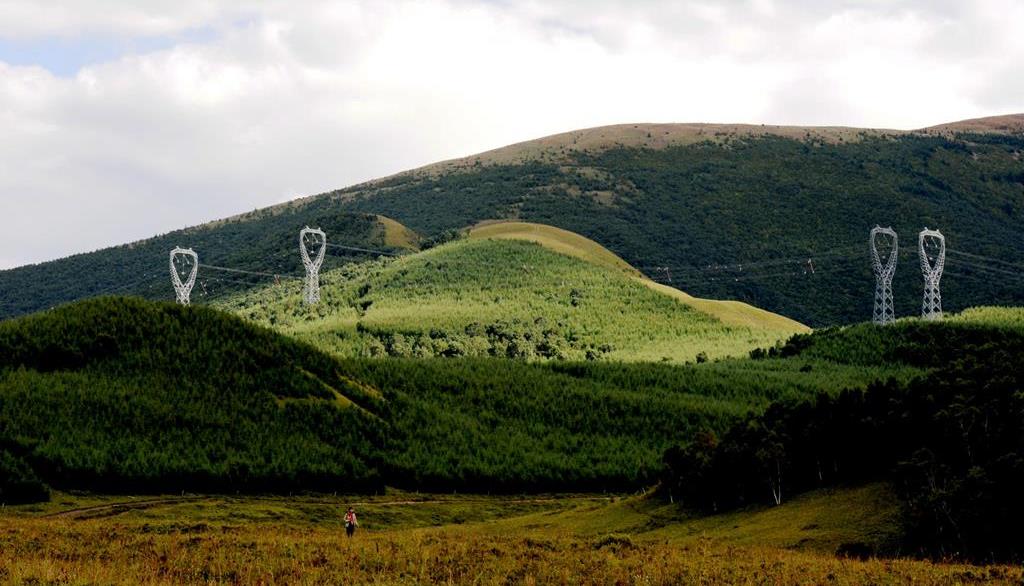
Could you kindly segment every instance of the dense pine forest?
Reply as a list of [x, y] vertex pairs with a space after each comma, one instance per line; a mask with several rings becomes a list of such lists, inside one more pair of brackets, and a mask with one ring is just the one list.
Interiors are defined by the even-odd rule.
[[36, 477], [51, 485], [111, 492], [195, 490], [215, 491], [321, 489], [366, 490], [381, 486], [378, 456], [385, 439], [380, 398], [339, 375], [335, 361], [310, 347], [218, 311], [124, 298], [102, 298], [0, 323], [0, 465], [13, 472], [14, 486], [0, 486], [0, 497], [39, 496], [25, 484]]
[[904, 322], [885, 329], [869, 326], [797, 337], [772, 354], [836, 359], [842, 355], [859, 364], [901, 363], [926, 368], [927, 373], [907, 381], [889, 379], [858, 388], [775, 402], [765, 411], [742, 418], [720, 435], [710, 428], [694, 434], [687, 443], [666, 450], [663, 491], [672, 499], [705, 511], [720, 511], [757, 503], [778, 504], [810, 489], [880, 481], [890, 482], [902, 502], [904, 541], [891, 546], [939, 557], [967, 557], [980, 561], [1019, 561], [1024, 545], [1018, 530], [1024, 516], [1018, 488], [1024, 483], [1024, 443], [1020, 423], [1024, 413], [1024, 399], [1020, 391], [1024, 382], [1024, 333], [1019, 329], [1021, 311], [987, 310], [947, 323]]
[[690, 365], [551, 362], [546, 364], [507, 359], [352, 359], [341, 362], [305, 344], [217, 310], [124, 298], [99, 298], [0, 323], [0, 452], [11, 483], [2, 487], [4, 499], [38, 497], [37, 485], [107, 491], [376, 490], [386, 484], [412, 489], [493, 490], [603, 490], [640, 488], [658, 480], [661, 452], [700, 429], [724, 430], [731, 422], [777, 398], [810, 396], [822, 389], [836, 391], [884, 376], [909, 377], [913, 371], [902, 367], [860, 366], [807, 370], [802, 362], [788, 359], [722, 361]]

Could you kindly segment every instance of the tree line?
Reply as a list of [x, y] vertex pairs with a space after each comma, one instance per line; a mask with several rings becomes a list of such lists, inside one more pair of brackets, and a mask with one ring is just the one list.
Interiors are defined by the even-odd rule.
[[[1018, 529], [1024, 518], [1024, 502], [1018, 497], [1024, 484], [1024, 391], [1024, 338], [1019, 331], [958, 324], [930, 324], [910, 322], [887, 328], [861, 327], [845, 332], [847, 345], [857, 346], [872, 338], [900, 341], [880, 354], [895, 353], [902, 360], [929, 365], [928, 373], [905, 382], [891, 379], [834, 394], [819, 393], [814, 398], [776, 402], [761, 413], [746, 416], [720, 435], [709, 429], [692, 435], [689, 442], [671, 447], [664, 454], [663, 490], [667, 498], [704, 511], [719, 511], [754, 504], [778, 504], [802, 492], [823, 487], [881, 481], [891, 483], [902, 503], [905, 549], [940, 557], [961, 557], [979, 560], [1020, 560], [1024, 555], [1024, 539]], [[840, 349], [844, 331], [796, 338], [778, 352], [793, 355], [803, 352], [829, 354]]]

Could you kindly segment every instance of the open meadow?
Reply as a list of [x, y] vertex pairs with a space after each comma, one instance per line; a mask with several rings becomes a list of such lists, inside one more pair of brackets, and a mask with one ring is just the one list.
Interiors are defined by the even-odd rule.
[[[150, 497], [55, 495], [51, 503], [7, 508], [0, 515], [0, 581], [16, 584], [702, 584], [896, 584], [1019, 583], [1024, 574], [1020, 566], [972, 566], [905, 559], [859, 559], [836, 556], [835, 550], [848, 540], [885, 540], [892, 536], [892, 511], [885, 488], [873, 486], [808, 495], [780, 507], [691, 519], [675, 507], [641, 496], [582, 495], [466, 496], [395, 493], [377, 497], [301, 496], [292, 497], [180, 496]], [[340, 517], [348, 504], [358, 507], [360, 528], [351, 540], [345, 537]]]

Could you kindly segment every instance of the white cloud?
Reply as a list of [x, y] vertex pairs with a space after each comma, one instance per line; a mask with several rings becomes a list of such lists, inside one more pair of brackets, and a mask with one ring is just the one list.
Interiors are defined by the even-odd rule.
[[[0, 39], [40, 40], [88, 35], [177, 35], [200, 27], [219, 31], [210, 41], [177, 43], [172, 48], [87, 66], [72, 77], [58, 77], [41, 68], [6, 66], [0, 49], [0, 268], [112, 244], [337, 187], [419, 165], [573, 128], [632, 121], [701, 121], [835, 124], [908, 128], [1023, 108], [1020, 66], [1024, 43], [1013, 25], [1024, 20], [1024, 10], [1015, 0], [986, 0], [971, 3], [780, 0], [489, 2], [455, 0], [380, 2], [263, 2], [239, 11], [204, 1], [133, 2], [80, 0], [45, 4], [0, 0]], [[41, 225], [49, 236], [25, 241]]]
[[71, 0], [48, 2], [37, 2], [30, 0], [5, 0], [0, 3], [0, 38], [28, 38], [40, 36], [58, 36], [71, 37], [94, 33], [108, 33], [137, 36], [177, 33], [190, 28], [219, 23], [244, 13], [225, 10], [216, 3], [202, 0], [147, 0], [136, 2], [125, 0]]

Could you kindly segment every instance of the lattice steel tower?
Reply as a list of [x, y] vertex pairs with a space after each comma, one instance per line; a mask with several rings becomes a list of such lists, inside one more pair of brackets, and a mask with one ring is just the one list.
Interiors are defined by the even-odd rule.
[[[172, 283], [175, 290], [176, 300], [180, 305], [190, 305], [190, 293], [195, 283], [199, 266], [197, 254], [191, 248], [187, 249], [176, 247], [170, 253], [169, 265]], [[182, 282], [182, 276], [188, 271], [186, 280]]]
[[[872, 267], [876, 280], [873, 315], [872, 320], [874, 324], [885, 325], [894, 322], [895, 318], [892, 289], [892, 282], [895, 272], [898, 255], [898, 240], [896, 232], [890, 227], [886, 228], [877, 226], [870, 231], [870, 250]], [[878, 248], [880, 239], [891, 239], [891, 248], [888, 256], [883, 264]]]
[[940, 282], [944, 266], [946, 249], [944, 237], [938, 230], [929, 230], [927, 227], [919, 233], [919, 251], [921, 267], [924, 279], [924, 292], [922, 310], [922, 318], [930, 320], [938, 319], [942, 317]]
[[[312, 229], [307, 226], [300, 231], [299, 241], [301, 258], [306, 271], [305, 286], [305, 300], [307, 304], [316, 304], [320, 301], [319, 271], [324, 259], [326, 248], [326, 235], [321, 229]], [[315, 252], [315, 258], [311, 258], [309, 251], [312, 247]]]

